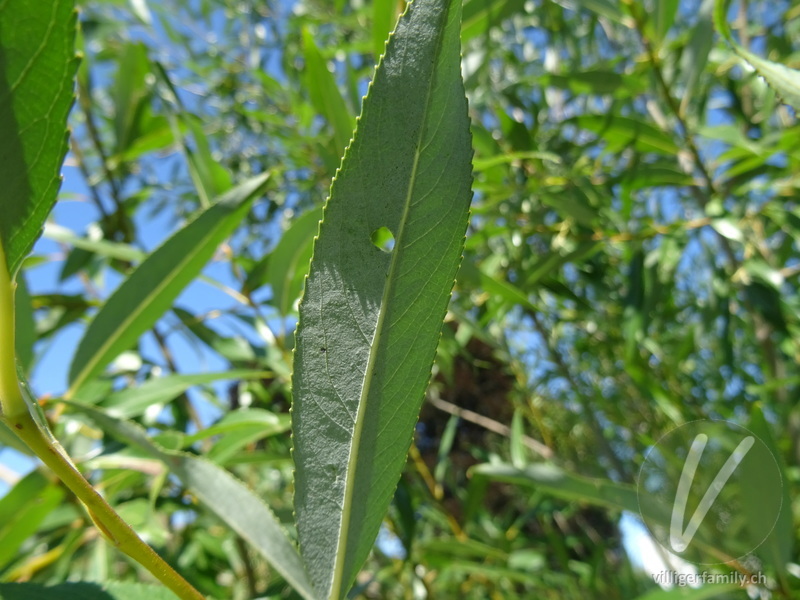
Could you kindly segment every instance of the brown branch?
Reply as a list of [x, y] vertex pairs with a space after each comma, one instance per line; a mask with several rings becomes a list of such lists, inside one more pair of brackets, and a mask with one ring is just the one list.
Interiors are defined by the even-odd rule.
[[[442, 411], [482, 427], [487, 430], [505, 437], [510, 437], [511, 433], [511, 429], [505, 425], [488, 417], [479, 414], [470, 410], [461, 408], [449, 402], [439, 398], [429, 397], [428, 402], [436, 408]], [[521, 440], [524, 445], [544, 458], [548, 460], [552, 459], [554, 456], [552, 449], [535, 439], [528, 436], [523, 435]]]

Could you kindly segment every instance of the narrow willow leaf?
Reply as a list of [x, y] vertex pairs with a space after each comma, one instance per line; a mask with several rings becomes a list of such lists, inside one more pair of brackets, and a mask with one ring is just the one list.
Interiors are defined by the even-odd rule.
[[140, 262], [146, 257], [146, 253], [139, 249], [127, 244], [105, 240], [95, 240], [79, 236], [67, 228], [54, 223], [47, 223], [44, 227], [43, 237], [58, 242], [64, 243], [74, 247], [108, 257], [127, 261]]
[[663, 42], [669, 30], [674, 23], [678, 12], [679, 0], [661, 0], [657, 5], [654, 16], [654, 29], [659, 42]]
[[96, 375], [115, 357], [126, 350], [166, 312], [183, 289], [198, 276], [220, 243], [229, 236], [246, 214], [253, 200], [262, 193], [269, 175], [264, 174], [253, 178], [234, 188], [154, 251], [112, 294], [97, 314], [87, 329], [74, 356], [69, 373], [70, 389], [66, 396], [70, 397], [90, 378]]
[[515, 14], [524, 12], [525, 0], [471, 0], [465, 3], [463, 14], [462, 37], [465, 43], [475, 37], [482, 35], [488, 35], [491, 28], [500, 26], [503, 20], [510, 18]]
[[[43, 521], [54, 509], [62, 503], [64, 496], [63, 488], [51, 482], [39, 471], [33, 471], [17, 483], [0, 501], [0, 566], [6, 566], [10, 561], [19, 559], [19, 551], [25, 541], [31, 536], [35, 534]], [[33, 497], [36, 501], [32, 502]]]
[[766, 469], [761, 465], [746, 461], [741, 462], [741, 467], [748, 470], [743, 472], [743, 480], [748, 482], [747, 486], [742, 486], [743, 511], [747, 518], [747, 523], [760, 532], [770, 532], [756, 551], [766, 565], [774, 569], [782, 585], [787, 588], [789, 576], [787, 568], [792, 559], [795, 528], [793, 524], [792, 506], [786, 470], [771, 426], [765, 418], [760, 403], [756, 403], [751, 410], [749, 428], [769, 449], [775, 460], [783, 482], [781, 508], [776, 521], [769, 511], [764, 510], [763, 489], [769, 489], [769, 482], [765, 475]]
[[714, 23], [720, 33], [730, 45], [736, 54], [746, 61], [774, 89], [784, 102], [796, 109], [800, 109], [800, 71], [787, 67], [782, 64], [765, 59], [749, 51], [735, 41], [729, 27], [726, 16], [729, 0], [716, 0], [714, 11]]
[[[449, 297], [461, 257], [471, 195], [471, 149], [465, 92], [461, 81], [459, 47], [461, 0], [416, 0], [399, 21], [364, 103], [357, 131], [331, 189], [300, 308], [293, 377], [293, 423], [296, 476], [295, 504], [301, 550], [319, 597], [340, 598], [345, 595], [372, 546], [402, 470], [427, 383]], [[385, 227], [395, 244], [375, 247]]]
[[684, 114], [689, 106], [696, 106], [701, 104], [701, 98], [696, 92], [700, 82], [702, 74], [708, 62], [710, 52], [715, 42], [712, 19], [714, 0], [703, 0], [697, 12], [697, 22], [691, 32], [689, 40], [681, 56], [680, 67], [678, 74], [685, 88], [679, 111]]
[[59, 171], [67, 150], [66, 120], [73, 101], [73, 81], [77, 67], [74, 45], [77, 19], [73, 0], [53, 0], [43, 3], [33, 0], [5, 0], [0, 2], [0, 180], [3, 184], [0, 194], [0, 238], [4, 247], [8, 269], [12, 278], [40, 235], [42, 226], [55, 201], [60, 182]]
[[351, 140], [353, 132], [353, 120], [337, 85], [335, 77], [328, 69], [326, 62], [309, 31], [304, 29], [302, 34], [303, 46], [303, 55], [305, 62], [305, 83], [313, 105], [320, 114], [324, 116], [333, 129], [336, 148], [340, 157]]
[[113, 124], [114, 135], [116, 144], [115, 153], [120, 154], [127, 150], [131, 143], [138, 137], [139, 123], [146, 110], [151, 92], [147, 80], [150, 69], [147, 47], [141, 42], [124, 44], [118, 51], [118, 64], [114, 84], [112, 90], [115, 109]]
[[315, 209], [304, 214], [295, 221], [282, 237], [271, 254], [265, 282], [270, 285], [273, 296], [271, 302], [279, 311], [281, 315], [286, 316], [296, 310], [296, 303], [301, 294], [312, 254], [313, 240], [319, 228], [319, 223], [322, 216], [321, 210]]
[[538, 488], [563, 499], [581, 501], [598, 506], [627, 511], [636, 515], [639, 511], [639, 503], [636, 488], [630, 485], [604, 480], [590, 478], [568, 472], [555, 465], [544, 463], [532, 464], [525, 468], [520, 469], [508, 464], [487, 463], [476, 466], [469, 470], [472, 477], [485, 477], [491, 480]]
[[[641, 502], [635, 486], [603, 479], [593, 478], [569, 472], [551, 463], [536, 463], [523, 468], [516, 468], [510, 464], [488, 463], [475, 466], [468, 471], [475, 482], [484, 479], [538, 489], [559, 498], [566, 500], [583, 502], [591, 505], [629, 512], [634, 515], [641, 515], [651, 522], [658, 522], [666, 528], [670, 527], [671, 513], [666, 507]], [[699, 535], [695, 539], [694, 544], [707, 550], [715, 547], [715, 540], [704, 539]]]
[[[674, 587], [671, 589], [652, 591], [636, 598], [636, 600], [707, 600], [720, 597], [724, 599], [733, 597], [737, 598], [744, 597], [742, 589], [739, 585], [734, 583], [724, 584], [715, 584], [705, 584], [701, 587], [697, 588], [682, 586]], [[736, 592], [740, 592], [740, 596], [732, 596]]]
[[249, 293], [267, 284], [271, 286], [272, 296], [271, 303], [283, 317], [296, 310], [295, 305], [302, 292], [304, 280], [307, 274], [313, 246], [313, 241], [319, 229], [319, 223], [322, 217], [322, 208], [314, 208], [295, 218], [288, 229], [283, 233], [274, 249], [253, 267], [242, 289]]
[[129, 418], [141, 415], [149, 407], [155, 404], [163, 404], [171, 401], [193, 386], [207, 384], [215, 381], [226, 380], [256, 379], [271, 375], [269, 372], [242, 369], [228, 371], [190, 374], [175, 374], [162, 377], [152, 378], [137, 387], [129, 387], [113, 393], [104, 398], [100, 404], [116, 416], [122, 418]]
[[109, 435], [144, 451], [167, 465], [170, 469], [197, 497], [202, 503], [257, 550], [305, 600], [317, 600], [310, 583], [300, 556], [273, 512], [246, 485], [222, 468], [200, 457], [166, 449], [157, 444], [142, 427], [132, 422], [115, 418], [106, 412], [94, 407], [66, 401], [70, 408], [87, 416]]
[[373, 0], [373, 51], [376, 63], [378, 62], [385, 49], [386, 41], [396, 20], [398, 4], [398, 0]]
[[602, 137], [606, 144], [606, 152], [617, 153], [630, 147], [640, 152], [649, 152], [672, 156], [678, 155], [679, 149], [671, 136], [645, 121], [629, 117], [607, 115], [587, 114], [573, 118], [569, 121], [579, 127], [595, 133], [598, 137]]
[[19, 365], [25, 373], [30, 371], [34, 357], [34, 344], [36, 340], [36, 325], [32, 301], [24, 274], [20, 272], [16, 279], [17, 287], [15, 293], [15, 335], [16, 357]]

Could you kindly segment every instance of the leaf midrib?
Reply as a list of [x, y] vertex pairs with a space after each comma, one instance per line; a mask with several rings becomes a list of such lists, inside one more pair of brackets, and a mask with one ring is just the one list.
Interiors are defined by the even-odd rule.
[[[411, 200], [416, 184], [418, 166], [422, 150], [422, 142], [427, 129], [429, 113], [436, 79], [437, 65], [433, 65], [426, 97], [422, 121], [415, 147], [414, 159], [402, 215], [382, 297], [375, 333], [370, 349], [366, 370], [355, 421], [352, 442], [345, 475], [345, 491], [333, 575], [329, 596], [331, 600], [340, 598], [339, 592], [342, 585], [347, 552], [349, 529], [352, 512], [356, 466], [368, 402], [372, 381], [386, 313], [387, 301], [395, 287], [395, 270], [401, 250], [411, 204]], [[442, 23], [436, 43], [435, 57], [439, 58], [452, 4], [448, 2], [444, 12]]]

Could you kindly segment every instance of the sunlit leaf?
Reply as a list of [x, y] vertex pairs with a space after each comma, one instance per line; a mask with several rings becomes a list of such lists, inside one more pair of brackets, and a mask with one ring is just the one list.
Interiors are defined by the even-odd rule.
[[73, 80], [78, 64], [74, 49], [77, 16], [73, 0], [53, 0], [44, 4], [30, 0], [8, 0], [0, 4], [0, 133], [0, 179], [3, 183], [0, 195], [0, 241], [3, 245], [9, 273], [13, 278], [22, 261], [30, 252], [55, 201], [61, 180], [59, 173], [67, 148], [66, 120], [73, 101]]

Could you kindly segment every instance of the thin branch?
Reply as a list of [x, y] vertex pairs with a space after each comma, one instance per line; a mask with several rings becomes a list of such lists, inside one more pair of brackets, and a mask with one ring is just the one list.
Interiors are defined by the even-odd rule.
[[[511, 429], [507, 426], [497, 421], [467, 409], [460, 408], [456, 405], [442, 399], [433, 397], [428, 397], [428, 402], [436, 408], [442, 411], [477, 425], [487, 430], [505, 437], [511, 437]], [[552, 449], [535, 439], [525, 435], [520, 438], [524, 445], [547, 460], [553, 459], [554, 455]]]

